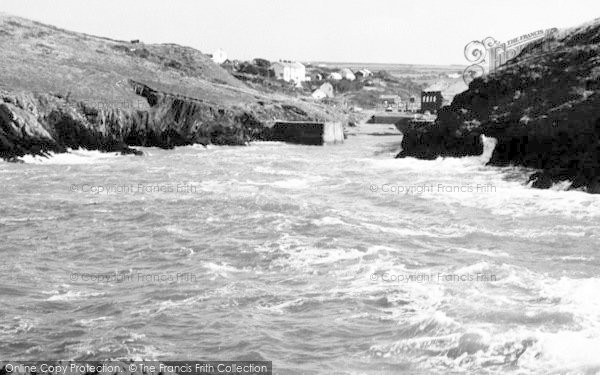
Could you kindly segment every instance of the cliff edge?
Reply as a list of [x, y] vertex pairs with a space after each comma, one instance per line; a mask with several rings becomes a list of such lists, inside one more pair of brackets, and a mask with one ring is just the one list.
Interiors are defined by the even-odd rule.
[[434, 125], [427, 127], [414, 127], [406, 131], [402, 145], [403, 150], [397, 157], [434, 158], [438, 156], [463, 156], [480, 154], [483, 148], [479, 135], [483, 134], [496, 138], [498, 143], [488, 164], [496, 166], [515, 165], [533, 168], [539, 171], [531, 176], [534, 187], [547, 188], [556, 182], [569, 180], [572, 188], [582, 188], [589, 192], [600, 193], [600, 96], [598, 92], [600, 85], [600, 18], [579, 27], [554, 33], [528, 46], [516, 57], [491, 74], [471, 82], [468, 90], [456, 96], [450, 106], [442, 108]]
[[44, 154], [48, 152], [63, 152], [70, 148], [83, 148], [107, 151], [135, 152], [127, 146], [154, 146], [167, 148], [194, 143], [228, 145], [241, 145], [249, 141], [268, 139], [270, 126], [277, 120], [302, 121], [330, 121], [343, 119], [344, 114], [329, 107], [280, 94], [262, 92], [247, 86], [198, 50], [173, 44], [145, 44], [137, 41], [127, 42], [72, 32], [18, 17], [0, 14], [0, 158], [11, 160], [26, 154]]

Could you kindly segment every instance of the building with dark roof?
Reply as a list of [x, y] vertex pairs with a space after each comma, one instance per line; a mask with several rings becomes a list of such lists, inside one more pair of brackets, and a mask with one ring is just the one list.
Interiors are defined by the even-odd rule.
[[424, 113], [428, 111], [433, 114], [437, 112], [443, 105], [444, 100], [441, 91], [421, 91], [421, 112]]

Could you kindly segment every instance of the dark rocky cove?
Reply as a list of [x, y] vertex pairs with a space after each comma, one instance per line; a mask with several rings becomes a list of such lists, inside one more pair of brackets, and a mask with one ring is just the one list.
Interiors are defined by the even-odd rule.
[[488, 164], [495, 166], [511, 165], [528, 167], [539, 170], [531, 176], [532, 186], [539, 188], [549, 188], [554, 183], [567, 180], [572, 182], [571, 189], [580, 188], [592, 193], [600, 193], [600, 97], [597, 92], [600, 85], [600, 20], [587, 25], [553, 34], [526, 47], [521, 54], [492, 73], [470, 83], [468, 90], [456, 96], [451, 105], [441, 109], [434, 125], [416, 125], [406, 130], [402, 146], [403, 150], [397, 157], [415, 157], [425, 159], [433, 159], [437, 157], [458, 157], [481, 154], [483, 146], [479, 136], [483, 134], [497, 139], [497, 145]]
[[99, 108], [84, 101], [76, 101], [50, 94], [0, 94], [0, 157], [11, 161], [26, 154], [43, 155], [49, 152], [64, 152], [69, 148], [82, 148], [109, 152], [140, 153], [129, 146], [139, 146], [169, 148], [191, 144], [242, 145], [254, 140], [269, 140], [271, 131], [265, 118], [282, 118], [294, 120], [313, 120], [310, 116], [298, 108], [289, 105], [257, 104], [258, 109], [250, 109], [215, 105], [198, 99], [158, 91], [138, 82], [130, 81], [131, 89], [147, 100], [150, 109], [144, 110], [129, 108]]

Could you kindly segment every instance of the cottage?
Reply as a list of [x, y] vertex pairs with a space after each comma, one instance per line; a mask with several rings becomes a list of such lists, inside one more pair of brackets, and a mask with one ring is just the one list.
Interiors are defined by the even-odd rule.
[[431, 113], [437, 113], [438, 110], [441, 109], [444, 100], [441, 91], [422, 91], [421, 96], [421, 112], [429, 111]]
[[355, 77], [359, 79], [364, 79], [372, 76], [373, 74], [370, 70], [366, 69], [361, 69], [355, 73]]
[[315, 99], [320, 100], [327, 98], [333, 98], [334, 96], [334, 89], [331, 83], [327, 82], [326, 82], [313, 92], [311, 96]]
[[327, 97], [327, 94], [320, 89], [316, 89], [311, 95], [313, 99], [320, 100], [321, 100]]
[[350, 69], [346, 68], [343, 68], [340, 73], [343, 79], [349, 80], [350, 81], [354, 81], [356, 78], [354, 74]]
[[419, 108], [417, 99], [416, 98], [414, 95], [411, 95], [405, 107], [405, 111], [410, 112], [417, 112]]
[[398, 95], [379, 95], [379, 100], [381, 104], [386, 111], [388, 111], [400, 108], [400, 104], [402, 101]]
[[272, 63], [271, 68], [274, 72], [276, 78], [288, 82], [292, 81], [296, 83], [300, 83], [306, 81], [306, 69], [304, 65], [298, 62], [284, 61], [280, 61]]
[[310, 77], [312, 81], [322, 81], [325, 77], [323, 73], [317, 71], [313, 71], [310, 73]]
[[328, 82], [326, 82], [320, 86], [319, 90], [320, 90], [326, 94], [326, 97], [331, 98], [335, 97], [334, 92], [334, 88], [332, 84]]
[[343, 78], [341, 74], [337, 72], [331, 72], [328, 78], [331, 80], [333, 80], [338, 81], [343, 79], [341, 78]]
[[221, 64], [225, 62], [228, 58], [226, 53], [223, 50], [219, 49], [213, 53], [212, 56], [212, 60], [217, 64]]

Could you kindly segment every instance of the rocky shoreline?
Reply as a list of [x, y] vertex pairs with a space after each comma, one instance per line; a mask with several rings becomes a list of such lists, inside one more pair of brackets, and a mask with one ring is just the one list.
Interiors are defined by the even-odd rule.
[[132, 90], [146, 100], [150, 107], [146, 110], [127, 108], [98, 108], [83, 101], [77, 101], [51, 94], [11, 94], [0, 91], [0, 158], [13, 161], [26, 154], [45, 155], [50, 152], [59, 153], [78, 148], [128, 154], [141, 154], [133, 146], [170, 148], [192, 144], [213, 145], [244, 145], [251, 141], [271, 139], [271, 128], [264, 118], [279, 118], [312, 121], [316, 120], [300, 109], [290, 105], [272, 104], [258, 104], [259, 110], [220, 106], [197, 99], [158, 91], [138, 82], [129, 81]]
[[431, 159], [438, 157], [458, 157], [481, 154], [483, 147], [479, 136], [483, 134], [498, 141], [488, 165], [499, 166], [515, 165], [539, 170], [531, 176], [532, 187], [549, 188], [555, 183], [568, 180], [572, 189], [583, 189], [591, 193], [600, 193], [600, 98], [598, 91], [600, 84], [600, 20], [593, 23], [552, 35], [544, 40], [528, 46], [520, 55], [495, 72], [472, 82], [467, 91], [456, 96], [450, 106], [442, 108], [434, 125], [413, 126], [405, 132], [402, 146], [403, 150], [397, 157], [412, 157]]
[[0, 72], [0, 159], [15, 161], [26, 154], [45, 155], [79, 148], [102, 151], [140, 154], [133, 146], [170, 148], [192, 144], [213, 145], [244, 145], [251, 141], [270, 139], [275, 121], [337, 122], [347, 120], [347, 115], [342, 110], [300, 98], [253, 88], [238, 80], [199, 50], [174, 44], [155, 44], [133, 43], [71, 32], [25, 19], [0, 14]]

